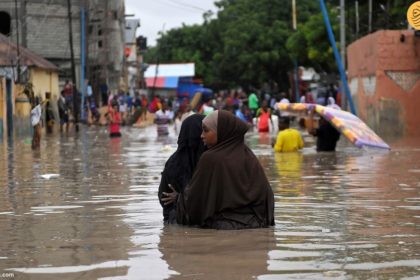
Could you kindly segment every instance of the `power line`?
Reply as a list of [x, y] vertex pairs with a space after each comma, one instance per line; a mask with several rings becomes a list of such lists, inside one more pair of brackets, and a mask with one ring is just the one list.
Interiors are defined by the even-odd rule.
[[162, 5], [166, 7], [170, 6], [170, 7], [179, 9], [185, 11], [195, 13], [197, 13], [197, 10], [191, 7], [179, 5], [179, 4], [168, 2], [164, 2], [161, 0], [156, 0], [153, 2]]
[[189, 7], [194, 9], [199, 10], [203, 12], [207, 12], [208, 11], [200, 7], [194, 5], [188, 4], [187, 3], [176, 0], [167, 0], [169, 1], [185, 7]]

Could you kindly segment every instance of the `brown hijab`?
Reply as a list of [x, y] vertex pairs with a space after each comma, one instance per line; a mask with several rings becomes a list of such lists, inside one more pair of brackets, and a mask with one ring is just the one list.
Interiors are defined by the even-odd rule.
[[274, 196], [263, 169], [255, 155], [244, 143], [244, 136], [248, 129], [247, 125], [228, 111], [219, 110], [211, 114], [218, 114], [217, 127], [217, 144], [202, 154], [189, 185], [180, 196], [178, 202], [177, 223], [216, 228], [224, 228], [218, 226], [220, 221], [228, 221], [228, 228], [241, 228], [266, 227], [274, 224]]

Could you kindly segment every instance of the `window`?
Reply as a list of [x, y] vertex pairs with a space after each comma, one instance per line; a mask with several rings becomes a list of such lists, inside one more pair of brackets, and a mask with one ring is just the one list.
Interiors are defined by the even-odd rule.
[[10, 36], [11, 23], [11, 19], [10, 15], [6, 12], [2, 11], [0, 11], [0, 33], [6, 35], [6, 36]]

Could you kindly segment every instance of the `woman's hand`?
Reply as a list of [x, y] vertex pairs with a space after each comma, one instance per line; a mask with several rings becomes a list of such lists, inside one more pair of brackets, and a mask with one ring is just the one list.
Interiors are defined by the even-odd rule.
[[171, 184], [168, 184], [169, 188], [174, 192], [166, 193], [168, 192], [162, 192], [162, 194], [166, 197], [164, 197], [161, 199], [164, 204], [164, 205], [168, 205], [176, 202], [178, 194], [178, 192], [173, 188]]

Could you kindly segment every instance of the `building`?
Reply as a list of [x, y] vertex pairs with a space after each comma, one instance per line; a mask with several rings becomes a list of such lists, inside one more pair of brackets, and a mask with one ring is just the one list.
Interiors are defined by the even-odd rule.
[[358, 116], [366, 122], [374, 131], [383, 136], [420, 136], [420, 115], [418, 111], [420, 104], [420, 37], [416, 37], [414, 30], [381, 30], [366, 36], [354, 42], [348, 46], [348, 76], [351, 93], [357, 109]]
[[51, 94], [51, 99], [54, 105], [55, 105], [59, 95], [59, 80], [58, 76], [59, 70], [55, 65], [29, 50], [22, 47], [19, 48], [20, 58], [20, 63], [19, 67], [22, 74], [20, 77], [22, 84], [15, 84], [17, 77], [17, 66], [13, 63], [17, 58], [18, 49], [15, 43], [11, 42], [10, 38], [0, 34], [0, 139], [4, 139], [7, 135], [11, 137], [15, 135], [20, 136], [29, 136], [31, 132], [30, 115], [31, 105], [28, 98], [24, 93], [25, 86], [30, 86], [35, 96], [36, 96], [45, 101], [47, 92]]
[[125, 54], [127, 66], [126, 68], [127, 84], [127, 89], [132, 96], [135, 94], [135, 90], [138, 88], [139, 80], [139, 67], [137, 54], [136, 33], [137, 30], [140, 26], [140, 19], [126, 19], [125, 40]]
[[[76, 86], [83, 89], [86, 82], [81, 80], [82, 72], [82, 65], [85, 72], [84, 78], [89, 80], [98, 92], [99, 84], [106, 84], [109, 89], [118, 89], [121, 80], [124, 61], [125, 4], [123, 0], [71, 0], [71, 11], [73, 44], [76, 73]], [[0, 5], [0, 33], [9, 37], [13, 42], [17, 42], [24, 47], [43, 57], [57, 66], [59, 70], [60, 85], [64, 84], [65, 80], [72, 80], [70, 43], [69, 39], [69, 19], [67, 0], [1, 0]], [[17, 6], [18, 29], [16, 27], [15, 2]], [[85, 37], [82, 41], [82, 30], [84, 30]], [[83, 56], [86, 62], [81, 61]]]
[[96, 99], [99, 102], [100, 91], [116, 91], [125, 83], [124, 76], [125, 54], [124, 56], [126, 26], [125, 21], [125, 9], [124, 0], [88, 0], [87, 3], [87, 33], [86, 37], [87, 45], [87, 63], [86, 67], [87, 71], [87, 76], [92, 85]]
[[[71, 72], [69, 40], [68, 9], [66, 0], [48, 0], [16, 1], [17, 7], [17, 13], [19, 29], [16, 28], [15, 0], [4, 0], [0, 2], [0, 21], [8, 27], [3, 29], [2, 33], [10, 38], [13, 42], [17, 43], [17, 35], [19, 35], [19, 44], [24, 47], [45, 58], [57, 66], [60, 70], [59, 74], [63, 81], [66, 79], [71, 79]], [[81, 55], [80, 32], [81, 28], [80, 21], [80, 0], [72, 0], [71, 6], [73, 37], [73, 46], [76, 65], [76, 69], [80, 69], [80, 53]], [[77, 71], [77, 77], [80, 77], [80, 71]]]

